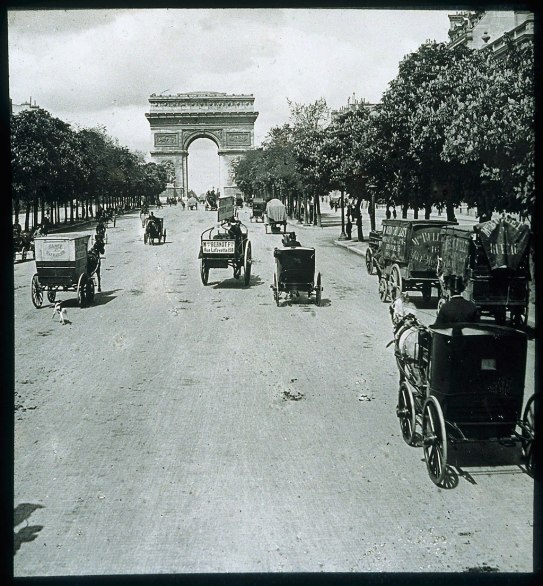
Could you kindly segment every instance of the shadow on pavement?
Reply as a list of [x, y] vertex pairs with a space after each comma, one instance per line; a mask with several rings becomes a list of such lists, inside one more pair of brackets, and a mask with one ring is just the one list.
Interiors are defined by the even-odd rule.
[[[29, 542], [35, 540], [39, 532], [43, 529], [43, 525], [37, 525], [31, 526], [27, 525], [14, 533], [14, 554], [20, 549], [22, 543]], [[27, 520], [35, 510], [45, 507], [43, 505], [27, 503], [21, 503], [14, 509], [14, 527]]]

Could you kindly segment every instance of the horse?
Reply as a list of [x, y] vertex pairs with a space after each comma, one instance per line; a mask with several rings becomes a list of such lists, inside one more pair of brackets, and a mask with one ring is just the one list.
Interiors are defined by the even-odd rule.
[[154, 219], [148, 219], [146, 225], [145, 229], [145, 233], [150, 244], [154, 245], [154, 240], [160, 238], [159, 227]]
[[17, 252], [21, 253], [21, 257], [23, 261], [26, 260], [26, 256], [29, 251], [34, 251], [34, 236], [31, 232], [23, 231], [18, 233], [14, 231], [13, 237], [14, 249], [14, 260]]
[[87, 272], [91, 278], [95, 275], [97, 279], [98, 285], [98, 292], [101, 292], [101, 276], [100, 272], [101, 264], [101, 260], [100, 255], [105, 253], [105, 247], [103, 239], [97, 238], [94, 243], [92, 247], [87, 253]]
[[428, 356], [431, 340], [431, 335], [427, 327], [420, 322], [416, 315], [416, 309], [409, 303], [409, 299], [406, 293], [402, 293], [391, 304], [389, 309], [393, 326], [394, 339], [390, 344], [394, 343], [395, 353], [401, 381], [406, 379], [414, 386], [420, 387], [426, 384], [428, 361]]

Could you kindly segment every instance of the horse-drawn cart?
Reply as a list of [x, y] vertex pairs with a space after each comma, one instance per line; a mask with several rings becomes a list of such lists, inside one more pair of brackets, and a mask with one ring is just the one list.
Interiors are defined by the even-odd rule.
[[266, 202], [264, 198], [259, 196], [255, 196], [252, 202], [252, 211], [250, 217], [250, 221], [253, 221], [253, 219], [257, 222], [259, 221], [264, 222], [264, 217], [266, 206]]
[[269, 226], [271, 233], [276, 233], [280, 232], [282, 227], [283, 233], [286, 233], [287, 217], [286, 207], [280, 200], [275, 198], [268, 201], [266, 205], [266, 212], [267, 222], [265, 226], [266, 228], [266, 234]]
[[271, 286], [276, 304], [279, 307], [281, 293], [285, 293], [291, 298], [294, 296], [299, 296], [299, 292], [306, 292], [309, 300], [313, 292], [315, 293], [315, 302], [318, 307], [321, 303], [322, 279], [320, 271], [315, 279], [315, 248], [296, 246], [285, 246], [283, 247], [274, 249], [275, 267], [273, 284]]
[[209, 228], [202, 233], [199, 254], [201, 279], [204, 286], [208, 284], [209, 268], [233, 268], [233, 275], [235, 279], [240, 279], [242, 268], [244, 273], [244, 284], [249, 286], [252, 262], [251, 249], [251, 244], [248, 238], [248, 231], [246, 226], [240, 222], [233, 219], [221, 222], [220, 228], [213, 227]]
[[441, 252], [441, 232], [443, 227], [453, 223], [440, 220], [414, 220], [398, 219], [396, 220], [383, 220], [382, 224], [383, 230], [380, 260], [382, 266], [379, 281], [379, 293], [381, 301], [395, 300], [403, 291], [421, 291], [425, 301], [430, 301], [433, 287], [439, 288], [439, 281], [436, 274], [437, 260]]
[[530, 271], [529, 266], [529, 249], [530, 231], [528, 226], [511, 219], [503, 218], [475, 225], [470, 228], [462, 228], [455, 226], [444, 227], [442, 231], [442, 251], [438, 271], [441, 283], [440, 298], [438, 308], [450, 298], [452, 292], [459, 280], [464, 290], [464, 297], [474, 302], [482, 315], [492, 315], [498, 324], [504, 324], [508, 311], [513, 325], [526, 324], [528, 316]]
[[53, 303], [56, 297], [56, 293], [59, 289], [77, 291], [78, 304], [82, 307], [93, 300], [95, 293], [95, 284], [93, 275], [96, 271], [97, 266], [89, 267], [89, 258], [88, 243], [91, 235], [59, 235], [35, 238], [35, 253], [36, 273], [32, 276], [31, 289], [32, 302], [37, 309], [43, 305], [43, 295], [46, 290], [49, 302]]
[[166, 240], [166, 230], [164, 227], [164, 223], [163, 218], [154, 216], [147, 217], [145, 222], [144, 241], [145, 244], [150, 243], [148, 244], [154, 245], [156, 239], [160, 243], [164, 243]]
[[410, 313], [395, 321], [394, 348], [400, 375], [398, 401], [396, 411], [403, 438], [408, 445], [422, 446], [429, 476], [437, 486], [447, 485], [450, 472], [448, 465], [448, 447], [470, 442], [498, 442], [509, 445], [521, 445], [527, 472], [533, 474], [533, 458], [535, 395], [530, 398], [523, 408], [527, 344], [526, 335], [517, 330], [502, 326], [467, 323], [425, 327]]

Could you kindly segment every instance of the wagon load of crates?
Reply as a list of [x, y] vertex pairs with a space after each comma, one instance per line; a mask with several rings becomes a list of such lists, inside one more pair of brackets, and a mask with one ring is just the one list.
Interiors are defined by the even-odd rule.
[[454, 226], [447, 226], [442, 230], [441, 273], [441, 303], [449, 297], [458, 284], [465, 288], [464, 296], [475, 303], [482, 314], [493, 315], [498, 323], [504, 323], [509, 310], [513, 324], [518, 325], [526, 322], [528, 313], [530, 271], [529, 262], [530, 226], [510, 218], [501, 218], [475, 225], [471, 228]]

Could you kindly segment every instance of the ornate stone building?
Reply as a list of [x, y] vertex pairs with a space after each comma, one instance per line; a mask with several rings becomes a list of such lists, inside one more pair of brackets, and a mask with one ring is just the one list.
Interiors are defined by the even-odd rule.
[[237, 194], [237, 189], [234, 182], [231, 165], [233, 161], [254, 148], [254, 123], [259, 115], [254, 110], [254, 98], [252, 94], [229, 95], [217, 92], [190, 92], [166, 96], [153, 94], [149, 97], [150, 111], [145, 114], [149, 122], [152, 134], [152, 143], [151, 158], [157, 162], [171, 160], [175, 169], [175, 186], [185, 196], [188, 192], [188, 150], [191, 143], [198, 138], [208, 138], [217, 145], [220, 164], [220, 195]]
[[453, 15], [449, 15], [450, 26], [449, 33], [450, 42], [449, 46], [453, 47], [461, 44], [474, 49], [487, 49], [493, 51], [499, 56], [505, 49], [504, 34], [508, 32], [516, 43], [533, 42], [534, 34], [534, 13], [527, 11], [521, 11], [491, 10], [489, 11], [474, 11], [458, 12]]

